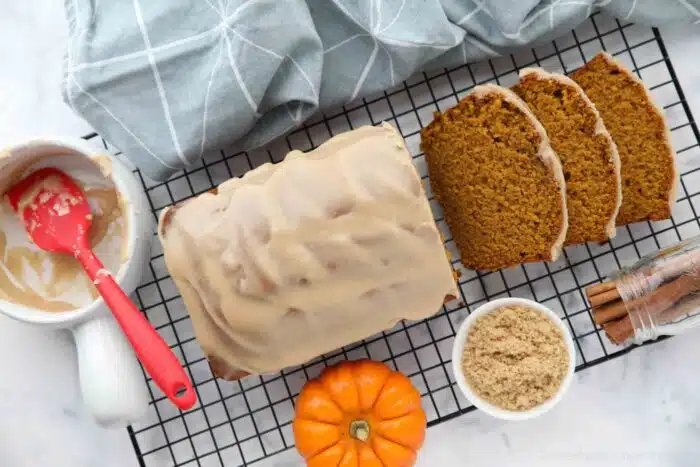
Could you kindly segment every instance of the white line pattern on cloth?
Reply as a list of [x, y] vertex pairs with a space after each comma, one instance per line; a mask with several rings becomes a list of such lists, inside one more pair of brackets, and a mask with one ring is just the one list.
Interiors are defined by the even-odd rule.
[[[145, 50], [138, 51], [92, 62], [79, 63], [72, 68], [73, 71], [81, 71], [89, 69], [107, 66], [137, 58], [142, 58], [147, 57], [149, 51]], [[161, 52], [183, 45], [188, 44], [209, 36], [216, 37], [216, 33], [220, 30], [221, 26], [219, 23], [217, 26], [198, 34], [167, 43], [153, 48], [152, 50], [154, 53]]]
[[474, 17], [480, 12], [484, 10], [484, 8], [483, 4], [477, 4], [475, 1], [476, 8], [475, 8], [456, 22], [459, 25], [463, 25], [469, 22], [469, 20], [473, 17]]
[[389, 23], [380, 30], [379, 29], [378, 35], [381, 35], [391, 28], [396, 22], [401, 15], [405, 6], [406, 2], [406, 0], [402, 0], [401, 4], [397, 10], [397, 12]]
[[591, 4], [586, 1], [568, 1], [570, 2], [558, 3], [553, 3], [546, 7], [541, 9], [531, 16], [526, 19], [515, 33], [508, 33], [504, 31], [500, 31], [505, 37], [514, 40], [522, 40], [521, 32], [535, 22], [541, 15], [549, 13], [551, 14], [552, 9], [556, 6], [571, 6], [575, 5], [584, 6], [588, 6]]
[[188, 163], [179, 142], [178, 136], [174, 126], [173, 119], [168, 102], [165, 90], [155, 58], [151, 48], [151, 44], [147, 29], [142, 15], [141, 6], [138, 0], [133, 0], [133, 3], [137, 21], [143, 37], [144, 42], [146, 47], [147, 55], [156, 84], [157, 90], [160, 98], [167, 124], [170, 133], [174, 148], [178, 156], [183, 163]]
[[77, 80], [75, 76], [72, 76], [72, 81], [81, 93], [85, 95], [98, 105], [118, 124], [148, 153], [166, 167], [174, 169], [175, 167], [160, 157], [153, 151], [137, 136], [123, 123], [123, 121], [113, 114], [111, 110], [92, 94], [83, 88]]
[[699, 19], [693, 23], [697, 25], [700, 21], [700, 10], [699, 10], [692, 5], [686, 0], [678, 0], [678, 2], [686, 8], [695, 17]]
[[356, 34], [350, 37], [345, 39], [334, 45], [324, 50], [324, 54], [327, 53], [331, 52], [336, 49], [357, 38], [364, 37], [368, 37], [371, 35], [367, 34], [363, 34]]
[[74, 51], [73, 48], [75, 37], [71, 37], [73, 33], [77, 38], [86, 33], [87, 28], [80, 29], [77, 25], [79, 23], [78, 16], [80, 11], [77, 0], [72, 0], [73, 12], [73, 18], [76, 23], [76, 27], [74, 31], [69, 37], [69, 41], [66, 53], [66, 58], [69, 63], [64, 76], [65, 82], [64, 86], [69, 104], [74, 108], [74, 98], [72, 90], [74, 88], [87, 97], [105, 111], [117, 124], [121, 126], [128, 135], [144, 150], [165, 167], [172, 169], [176, 168], [166, 161], [157, 155], [137, 136], [130, 130], [124, 122], [120, 119], [105, 105], [91, 93], [85, 90], [79, 82], [73, 67], [74, 60], [73, 55]]
[[373, 38], [374, 42], [374, 46], [372, 51], [357, 81], [356, 85], [352, 94], [349, 101], [355, 100], [356, 99], [363, 84], [369, 73], [369, 71], [375, 62], [378, 51], [379, 46], [376, 38]]
[[232, 47], [232, 42], [228, 36], [229, 35], [224, 35], [225, 40], [228, 54], [229, 63], [231, 67], [239, 87], [250, 107], [259, 119], [259, 116], [257, 104], [250, 94], [239, 70], [236, 62], [233, 56]]
[[378, 41], [377, 43], [382, 49], [386, 54], [388, 59], [389, 65], [390, 78], [391, 86], [395, 86], [396, 84], [395, 73], [394, 67], [393, 60], [391, 53], [385, 46], [382, 42]]
[[291, 63], [295, 66], [308, 84], [315, 98], [318, 99], [318, 95], [316, 89], [311, 80], [305, 71], [292, 56], [283, 56], [279, 54], [272, 50], [266, 48], [245, 37], [236, 30], [230, 26], [226, 26], [228, 30], [234, 33], [238, 38], [252, 46], [262, 51], [282, 60], [289, 59]]
[[[297, 126], [316, 111], [375, 94], [400, 83], [414, 72], [431, 67], [452, 69], [469, 61], [480, 60], [534, 40], [543, 39], [555, 28], [575, 27], [598, 8], [633, 22], [658, 18], [700, 23], [700, 0], [680, 0], [655, 3], [632, 0], [541, 0], [530, 2], [513, 2], [507, 11], [498, 9], [489, 0], [408, 2], [404, 0], [212, 0], [157, 0], [148, 4], [133, 0], [135, 16], [104, 17], [108, 4], [89, 0], [67, 0], [65, 4], [70, 32], [62, 79], [64, 99], [78, 114], [100, 129], [106, 139], [135, 161], [147, 176], [159, 179], [172, 175], [171, 169], [189, 165], [218, 143], [246, 149], [281, 136], [284, 129]], [[124, 95], [152, 103], [136, 112], [123, 103]], [[211, 131], [219, 121], [237, 121], [225, 134]], [[267, 103], [274, 102], [275, 112]]]
[[206, 131], [207, 127], [207, 121], [209, 101], [211, 89], [215, 78], [216, 73], [220, 67], [222, 60], [224, 39], [222, 35], [219, 42], [219, 48], [216, 61], [212, 69], [207, 86], [207, 90], [205, 94], [204, 105], [202, 120], [202, 133], [199, 157], [201, 158], [204, 154], [207, 135]]

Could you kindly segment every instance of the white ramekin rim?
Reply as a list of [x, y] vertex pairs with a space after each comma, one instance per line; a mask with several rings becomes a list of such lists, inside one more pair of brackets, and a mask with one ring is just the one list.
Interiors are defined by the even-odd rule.
[[[7, 147], [3, 148], [2, 152], [9, 153], [48, 146], [60, 146], [94, 161], [98, 157], [108, 157], [112, 165], [109, 178], [125, 201], [127, 216], [127, 259], [121, 266], [114, 279], [123, 287], [125, 281], [133, 282], [130, 278], [143, 275], [143, 251], [150, 251], [149, 245], [152, 239], [152, 233], [140, 231], [149, 229], [145, 226], [143, 212], [145, 195], [141, 186], [124, 163], [113, 157], [105, 150], [100, 150], [84, 139], [58, 136], [44, 136], [14, 143]], [[99, 297], [87, 306], [70, 311], [55, 313], [29, 309], [0, 301], [0, 312], [17, 320], [34, 324], [69, 327], [89, 319], [97, 311], [105, 307], [103, 299]]]
[[[460, 325], [453, 344], [452, 359], [453, 374], [458, 386], [466, 398], [478, 409], [489, 415], [499, 419], [517, 421], [530, 419], [540, 416], [549, 411], [561, 401], [571, 386], [575, 372], [576, 353], [574, 343], [571, 334], [562, 320], [552, 310], [537, 302], [523, 298], [509, 297], [494, 300], [481, 305], [468, 316]], [[462, 371], [462, 357], [468, 333], [474, 323], [478, 318], [496, 310], [508, 306], [521, 306], [534, 309], [547, 315], [562, 331], [569, 356], [569, 366], [566, 374], [556, 394], [544, 403], [526, 411], [509, 411], [493, 405], [476, 395], [471, 389]]]

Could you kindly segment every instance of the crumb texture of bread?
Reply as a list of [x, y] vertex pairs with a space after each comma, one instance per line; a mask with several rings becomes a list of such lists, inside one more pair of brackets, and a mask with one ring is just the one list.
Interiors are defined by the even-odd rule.
[[[431, 188], [442, 208], [445, 218], [461, 255], [462, 264], [467, 268], [481, 270], [494, 270], [522, 263], [552, 259], [552, 252], [566, 226], [566, 210], [561, 193], [562, 189], [551, 166], [546, 163], [541, 154], [543, 137], [536, 127], [537, 123], [528, 115], [493, 86], [489, 88], [477, 88], [454, 107], [442, 114], [437, 113], [432, 123], [423, 130], [421, 146], [424, 152], [429, 173]], [[524, 107], [524, 103], [508, 91]]]
[[584, 243], [589, 241], [602, 242], [609, 240], [610, 225], [614, 234], [614, 223], [620, 203], [619, 161], [614, 144], [594, 106], [586, 98], [581, 88], [568, 78], [538, 70], [521, 74], [521, 80], [512, 89], [528, 106], [546, 130], [551, 146], [561, 160], [566, 182], [567, 205], [569, 220], [569, 226], [565, 245]]
[[583, 89], [599, 111], [608, 130], [617, 146], [621, 162], [622, 194], [622, 203], [617, 219], [617, 226], [647, 220], [662, 220], [670, 217], [677, 175], [675, 164], [675, 158], [661, 109], [653, 102], [649, 93], [642, 82], [620, 63], [605, 53], [600, 53], [571, 76]]

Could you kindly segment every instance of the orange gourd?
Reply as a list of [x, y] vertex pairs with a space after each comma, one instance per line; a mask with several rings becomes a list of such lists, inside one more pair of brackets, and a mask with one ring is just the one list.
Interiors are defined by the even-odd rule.
[[325, 369], [319, 377], [306, 383], [296, 402], [296, 413], [293, 425], [296, 448], [306, 460], [308, 467], [414, 467], [418, 451], [424, 443], [426, 428], [426, 417], [421, 405], [421, 395], [406, 376], [389, 368], [383, 363], [367, 360], [343, 362]]

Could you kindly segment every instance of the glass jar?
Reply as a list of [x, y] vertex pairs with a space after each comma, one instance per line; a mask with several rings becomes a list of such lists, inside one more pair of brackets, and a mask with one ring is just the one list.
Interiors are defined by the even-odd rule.
[[700, 323], [700, 235], [641, 258], [634, 266], [623, 268], [611, 277], [609, 281], [587, 289], [595, 321], [603, 327], [611, 341], [618, 344], [630, 341], [639, 344], [666, 335], [677, 334]]

